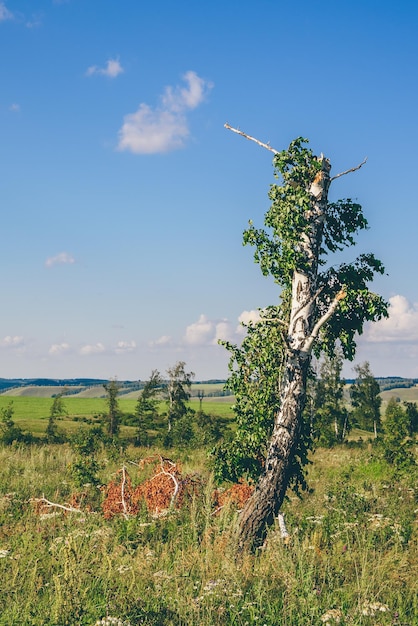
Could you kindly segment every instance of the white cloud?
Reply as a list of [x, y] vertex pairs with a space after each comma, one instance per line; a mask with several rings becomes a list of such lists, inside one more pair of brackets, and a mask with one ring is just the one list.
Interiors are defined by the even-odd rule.
[[67, 352], [70, 350], [70, 344], [64, 342], [60, 344], [52, 344], [48, 352], [52, 356], [57, 356]]
[[239, 324], [237, 328], [237, 333], [240, 335], [246, 335], [246, 330], [245, 326], [248, 326], [248, 324], [258, 322], [260, 319], [260, 310], [251, 310], [249, 311], [243, 311], [238, 318]]
[[188, 345], [217, 345], [219, 340], [240, 343], [243, 337], [246, 333], [246, 327], [242, 324], [247, 324], [251, 322], [256, 322], [260, 319], [260, 315], [259, 311], [251, 310], [253, 311], [243, 311], [238, 318], [239, 325], [233, 324], [229, 319], [215, 320], [208, 319], [206, 315], [201, 314], [197, 321], [187, 326], [184, 338], [184, 343]]
[[131, 352], [135, 351], [137, 346], [135, 341], [131, 340], [133, 341], [128, 342], [124, 341], [119, 341], [116, 346], [115, 351], [117, 354], [122, 354]]
[[26, 25], [26, 27], [30, 29], [40, 27], [42, 24], [42, 22], [40, 18], [39, 17], [35, 17], [31, 20], [28, 20], [25, 25]]
[[57, 265], [70, 264], [74, 264], [75, 260], [73, 256], [66, 252], [62, 252], [57, 255], [52, 257], [47, 258], [45, 262], [45, 266], [49, 268], [54, 266]]
[[219, 340], [224, 341], [234, 341], [234, 328], [230, 321], [225, 319], [216, 323], [213, 343], [217, 344]]
[[208, 83], [197, 75], [194, 71], [188, 71], [182, 77], [188, 86], [184, 87], [177, 86], [175, 87], [167, 86], [162, 99], [163, 108], [170, 111], [177, 112], [181, 112], [187, 109], [194, 109], [203, 101], [208, 89], [212, 88], [212, 84]]
[[379, 343], [398, 342], [402, 341], [409, 342], [414, 342], [418, 341], [418, 303], [412, 304], [403, 296], [396, 295], [389, 299], [389, 318], [383, 319], [368, 326], [365, 338], [368, 342]]
[[100, 342], [97, 343], [93, 345], [91, 344], [84, 345], [80, 350], [80, 354], [83, 356], [89, 356], [102, 353], [105, 352], [105, 346]]
[[167, 335], [163, 335], [156, 340], [154, 341], [150, 341], [149, 344], [150, 347], [154, 347], [167, 346], [171, 344], [171, 337]]
[[124, 69], [121, 65], [118, 59], [109, 59], [107, 62], [105, 67], [93, 66], [89, 67], [86, 72], [86, 76], [98, 75], [102, 75], [111, 78], [115, 78], [122, 73], [124, 73]]
[[3, 348], [7, 349], [18, 348], [22, 347], [24, 344], [24, 340], [23, 336], [11, 336], [9, 335], [5, 337], [0, 342], [0, 347]]
[[21, 109], [20, 105], [16, 103], [14, 103], [10, 105], [9, 110], [12, 112], [19, 112]]
[[7, 8], [4, 2], [0, 2], [0, 22], [8, 20], [13, 19], [13, 15]]
[[234, 322], [226, 318], [220, 319], [211, 319], [206, 315], [202, 313], [197, 320], [187, 326], [181, 339], [176, 340], [167, 335], [163, 335], [158, 339], [147, 344], [152, 348], [166, 348], [168, 347], [177, 349], [218, 346], [219, 341], [228, 341], [233, 343], [240, 344], [246, 333], [246, 329], [243, 323], [257, 322], [260, 318], [259, 311], [243, 311]]
[[207, 93], [213, 85], [201, 78], [194, 71], [188, 71], [183, 77], [187, 87], [167, 87], [162, 97], [160, 106], [153, 108], [142, 102], [135, 113], [127, 114], [124, 118], [124, 123], [119, 132], [118, 150], [125, 150], [138, 154], [163, 153], [183, 147], [186, 140], [190, 133], [186, 116], [187, 110], [195, 109], [204, 99]]

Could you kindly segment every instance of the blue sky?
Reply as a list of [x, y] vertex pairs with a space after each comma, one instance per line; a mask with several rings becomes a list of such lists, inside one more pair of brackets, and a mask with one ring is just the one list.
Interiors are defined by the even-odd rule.
[[[180, 359], [201, 379], [227, 376], [227, 352], [215, 342], [218, 337], [240, 340], [240, 321], [258, 308], [278, 302], [277, 288], [253, 262], [252, 249], [242, 246], [242, 232], [250, 218], [261, 226], [273, 177], [271, 153], [223, 129], [225, 121], [281, 150], [299, 135], [308, 137], [313, 150], [330, 158], [334, 175], [369, 158], [362, 170], [334, 181], [330, 197], [354, 197], [363, 205], [370, 227], [346, 258], [371, 250], [385, 262], [387, 275], [376, 280], [373, 288], [390, 301], [390, 319], [367, 328], [360, 340], [356, 363], [369, 359], [374, 375], [418, 376], [418, 202], [417, 198], [418, 90], [418, 5], [411, 1], [297, 1], [220, 2], [105, 0], [0, 0], [0, 204], [2, 211], [0, 262], [3, 292], [0, 322], [0, 377], [90, 377], [147, 378], [154, 367], [163, 372]], [[351, 363], [345, 369], [346, 376], [352, 376]]]

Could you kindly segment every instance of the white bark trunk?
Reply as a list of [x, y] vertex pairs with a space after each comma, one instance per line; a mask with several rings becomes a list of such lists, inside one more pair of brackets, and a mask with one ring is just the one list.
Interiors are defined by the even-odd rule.
[[284, 498], [291, 475], [291, 463], [299, 435], [301, 418], [306, 398], [306, 384], [312, 348], [320, 329], [332, 314], [343, 296], [339, 295], [331, 305], [326, 313], [318, 321], [316, 311], [318, 259], [327, 204], [327, 196], [330, 180], [330, 162], [321, 156], [321, 169], [309, 189], [312, 200], [308, 218], [310, 226], [308, 233], [302, 238], [300, 245], [307, 262], [305, 268], [294, 271], [292, 282], [291, 308], [287, 338], [288, 351], [282, 384], [280, 406], [277, 412], [264, 470], [253, 494], [242, 512], [239, 533], [239, 542], [241, 549], [247, 547], [254, 549], [263, 543], [268, 527], [278, 513]]

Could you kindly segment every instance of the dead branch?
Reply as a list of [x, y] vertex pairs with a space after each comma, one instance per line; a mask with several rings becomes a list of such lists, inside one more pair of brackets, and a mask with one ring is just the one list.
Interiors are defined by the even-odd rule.
[[176, 478], [174, 474], [164, 469], [164, 462], [170, 463], [173, 468], [175, 468], [176, 464], [169, 460], [162, 457], [160, 457], [161, 465], [161, 470], [159, 473], [154, 475], [151, 479], [152, 480], [156, 478], [161, 475], [165, 475], [171, 478], [174, 484], [174, 491], [170, 503], [170, 508], [174, 507], [173, 506], [179, 490], [179, 483]]
[[330, 178], [330, 182], [349, 173], [359, 170], [367, 161], [367, 157], [365, 157], [365, 158], [360, 164], [355, 167], [349, 169], [334, 176]]
[[68, 506], [57, 503], [54, 503], [48, 500], [44, 497], [40, 498], [31, 498], [31, 502], [39, 503], [44, 505], [48, 507], [49, 508], [59, 508], [65, 511], [75, 513], [80, 513], [84, 514], [86, 512], [82, 510], [71, 506]]
[[125, 494], [126, 474], [126, 469], [124, 465], [122, 468], [122, 472], [121, 493], [121, 502], [123, 509], [123, 515], [125, 519], [128, 519], [128, 509], [125, 500]]
[[278, 515], [278, 520], [281, 536], [282, 539], [288, 539], [290, 536], [288, 532], [285, 523], [284, 516], [281, 512]]
[[227, 123], [225, 123], [224, 126], [227, 129], [240, 135], [249, 140], [254, 142], [260, 146], [266, 149], [275, 154], [279, 154], [279, 151], [278, 151], [271, 147], [269, 143], [266, 143], [262, 142], [238, 129], [232, 127]]

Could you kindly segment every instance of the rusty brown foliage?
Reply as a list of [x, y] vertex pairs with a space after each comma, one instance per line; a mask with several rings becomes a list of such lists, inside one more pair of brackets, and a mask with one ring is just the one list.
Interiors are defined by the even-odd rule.
[[135, 499], [131, 479], [125, 468], [121, 468], [117, 473], [114, 481], [112, 481], [101, 490], [105, 493], [105, 498], [102, 504], [102, 508], [105, 519], [109, 519], [118, 514], [130, 515], [134, 515], [139, 511], [138, 503]]
[[116, 479], [103, 488], [105, 496], [102, 506], [105, 518], [109, 519], [115, 515], [120, 514], [127, 516], [137, 514], [141, 507], [141, 503], [144, 502], [149, 513], [155, 516], [161, 515], [173, 508], [179, 508], [192, 498], [200, 494], [202, 490], [202, 481], [198, 475], [187, 475], [183, 476], [180, 465], [164, 457], [147, 457], [139, 465], [140, 470], [148, 465], [152, 465], [152, 473], [149, 478], [134, 488], [130, 477], [125, 468], [118, 471]]
[[214, 505], [218, 511], [227, 505], [231, 506], [237, 510], [241, 510], [252, 494], [255, 487], [242, 480], [237, 483], [235, 483], [225, 490], [215, 490], [213, 495]]

